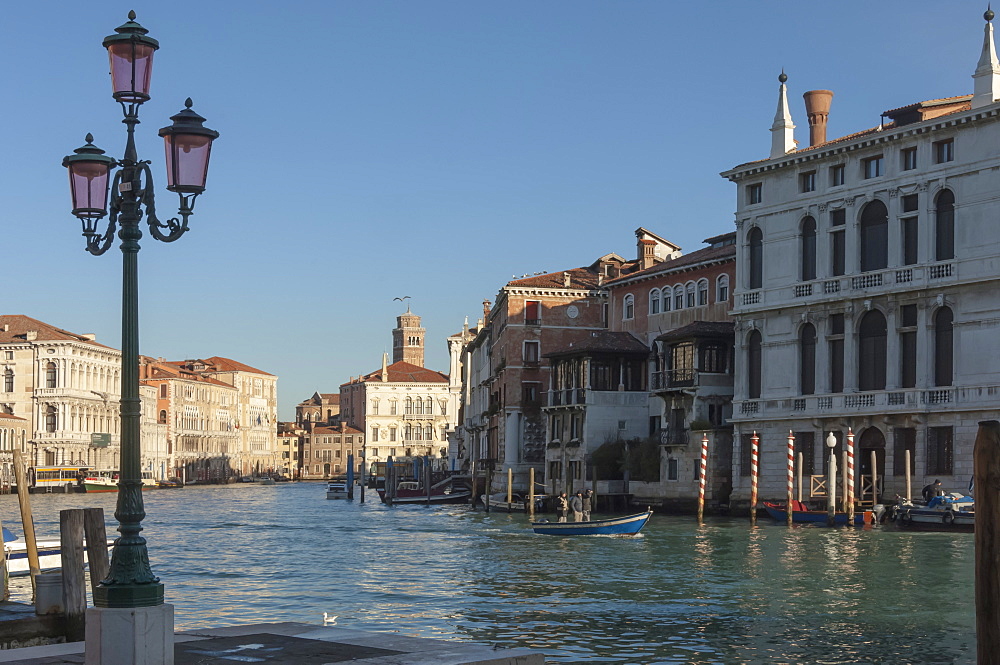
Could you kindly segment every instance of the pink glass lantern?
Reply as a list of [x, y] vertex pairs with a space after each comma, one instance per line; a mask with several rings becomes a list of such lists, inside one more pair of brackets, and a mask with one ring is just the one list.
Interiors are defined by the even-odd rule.
[[136, 22], [134, 11], [129, 11], [129, 21], [115, 29], [117, 34], [104, 38], [103, 45], [108, 49], [114, 97], [119, 102], [140, 104], [149, 99], [149, 95], [153, 55], [158, 48], [158, 41], [146, 35], [148, 30]]
[[199, 194], [204, 191], [211, 152], [212, 142], [219, 136], [218, 132], [203, 126], [205, 119], [191, 109], [192, 102], [189, 97], [185, 103], [186, 108], [170, 118], [174, 124], [159, 130], [159, 135], [164, 137], [165, 143], [168, 190], [184, 194]]
[[75, 150], [74, 154], [63, 158], [63, 165], [68, 167], [73, 208], [72, 214], [83, 220], [90, 219], [99, 219], [107, 214], [108, 186], [110, 169], [117, 164], [115, 159], [104, 154], [104, 151], [93, 144], [93, 136], [89, 133], [86, 137], [87, 144]]

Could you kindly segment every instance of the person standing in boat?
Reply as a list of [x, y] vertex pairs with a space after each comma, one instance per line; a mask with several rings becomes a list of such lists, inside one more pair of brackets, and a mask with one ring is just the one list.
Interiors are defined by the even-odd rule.
[[591, 514], [593, 501], [592, 497], [593, 493], [591, 489], [587, 489], [584, 493], [582, 499], [582, 505], [583, 521], [591, 521]]
[[556, 499], [556, 510], [558, 518], [558, 522], [566, 522], [567, 520], [568, 502], [567, 497], [565, 492], [561, 492]]
[[583, 500], [581, 491], [577, 491], [570, 501], [569, 506], [573, 513], [574, 522], [579, 522], [583, 521]]
[[927, 485], [922, 489], [922, 495], [925, 501], [930, 502], [931, 499], [945, 494], [941, 481], [937, 478], [934, 482]]

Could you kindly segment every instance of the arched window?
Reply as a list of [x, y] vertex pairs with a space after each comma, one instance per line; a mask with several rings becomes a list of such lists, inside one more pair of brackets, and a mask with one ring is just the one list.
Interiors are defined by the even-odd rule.
[[684, 305], [684, 293], [683, 286], [679, 285], [675, 285], [673, 288], [674, 309], [677, 310], [683, 309]]
[[434, 438], [433, 425], [425, 425], [425, 439], [431, 442]]
[[655, 288], [650, 290], [649, 295], [649, 314], [652, 315], [660, 313], [660, 290]]
[[634, 318], [634, 296], [631, 294], [629, 294], [624, 297], [623, 306], [623, 320], [630, 320]]
[[936, 198], [935, 258], [939, 261], [953, 259], [955, 255], [954, 250], [954, 212], [955, 198], [953, 193], [946, 189], [940, 192]]
[[723, 274], [718, 277], [716, 286], [717, 288], [717, 293], [716, 302], [724, 303], [729, 301], [729, 279], [727, 274]]
[[662, 290], [662, 298], [661, 296], [662, 310], [664, 312], [668, 312], [672, 310], [672, 291], [670, 287], [664, 287]]
[[57, 387], [57, 369], [55, 363], [49, 362], [46, 366], [46, 388], [53, 388]]
[[50, 405], [46, 407], [45, 414], [45, 424], [46, 432], [52, 433], [56, 432], [57, 424], [57, 411], [56, 406]]
[[14, 392], [14, 373], [12, 369], [9, 368], [4, 371], [4, 392]]
[[425, 401], [424, 412], [427, 415], [433, 415], [433, 400], [431, 397], [427, 397]]
[[748, 338], [747, 349], [747, 387], [749, 399], [758, 399], [761, 395], [762, 343], [760, 331], [752, 330]]
[[886, 356], [887, 330], [886, 320], [883, 314], [875, 309], [866, 313], [860, 322], [858, 364], [859, 389], [863, 391], [874, 390], [884, 390], [886, 385], [886, 372], [887, 360]]
[[697, 284], [697, 302], [698, 306], [706, 306], [708, 303], [708, 281], [705, 279], [701, 279]]
[[799, 348], [800, 362], [800, 391], [802, 395], [813, 395], [815, 391], [816, 340], [817, 340], [815, 327], [807, 322], [800, 330]]
[[413, 410], [413, 400], [409, 397], [407, 397], [404, 403], [404, 415], [413, 415], [414, 411]]
[[758, 289], [762, 287], [762, 266], [763, 258], [762, 253], [763, 247], [762, 230], [758, 227], [753, 227], [748, 233], [747, 239], [748, 245], [748, 289]]
[[167, 411], [165, 410], [161, 410], [159, 411], [158, 422], [160, 424], [167, 424]]
[[688, 282], [685, 287], [686, 299], [686, 307], [690, 308], [696, 306], [695, 284], [692, 282]]
[[885, 269], [888, 264], [888, 215], [886, 205], [879, 200], [875, 200], [866, 205], [861, 215], [860, 222], [860, 263], [862, 272]]
[[953, 382], [953, 311], [947, 307], [942, 307], [935, 313], [934, 321], [935, 386], [951, 386]]
[[801, 260], [801, 277], [802, 281], [808, 281], [816, 279], [816, 223], [814, 218], [810, 216], [803, 219], [801, 226], [800, 248]]

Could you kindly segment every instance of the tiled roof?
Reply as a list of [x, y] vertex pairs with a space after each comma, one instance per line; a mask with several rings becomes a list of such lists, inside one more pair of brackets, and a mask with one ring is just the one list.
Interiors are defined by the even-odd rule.
[[325, 402], [330, 403], [334, 403], [339, 404], [340, 398], [340, 393], [321, 393], [320, 396]]
[[706, 247], [681, 256], [675, 259], [656, 264], [644, 270], [633, 270], [629, 272], [623, 272], [622, 276], [606, 281], [607, 286], [614, 286], [617, 282], [638, 276], [648, 276], [682, 269], [686, 267], [708, 261], [729, 259], [731, 256], [735, 261], [736, 249], [735, 243], [718, 247]]
[[647, 355], [650, 350], [645, 344], [627, 332], [601, 331], [571, 331], [577, 334], [567, 336], [571, 341], [556, 350], [542, 355], [547, 358], [594, 353], [613, 353], [633, 355]]
[[27, 422], [26, 419], [10, 414], [4, 413], [0, 413], [0, 420], [5, 420], [16, 421]]
[[175, 362], [159, 361], [150, 358], [140, 357], [140, 362], [142, 366], [141, 382], [161, 380], [183, 380], [196, 381], [236, 389], [232, 385], [204, 375], [198, 372], [189, 370]]
[[345, 425], [343, 428], [339, 425], [332, 425], [330, 426], [317, 426], [313, 428], [313, 435], [322, 434], [363, 434], [363, 432], [354, 428]]
[[[598, 271], [593, 267], [588, 266], [562, 271], [526, 277], [508, 282], [507, 287], [555, 289], [594, 289], [599, 288], [598, 277]], [[567, 287], [564, 280], [564, 273], [569, 273], [571, 284]], [[635, 262], [631, 262], [625, 265], [630, 265]]]
[[656, 341], [664, 341], [674, 339], [701, 337], [733, 337], [735, 328], [733, 322], [722, 322], [696, 321], [679, 328], [675, 329], [662, 334], [656, 337]]
[[[387, 378], [389, 383], [447, 383], [449, 379], [448, 375], [403, 361], [394, 363], [387, 366]], [[381, 382], [382, 368], [362, 376], [360, 382], [376, 381]], [[348, 383], [358, 383], [357, 379]]]
[[[887, 117], [899, 116], [908, 111], [917, 111], [921, 109], [953, 105], [956, 107], [932, 116], [934, 119], [971, 109], [971, 105], [968, 100], [971, 100], [971, 95], [958, 96], [922, 101], [888, 110], [882, 114]], [[783, 157], [805, 153], [810, 151], [823, 149], [836, 144], [851, 141], [871, 135], [897, 128], [897, 123], [890, 122], [883, 125], [863, 130], [824, 142], [819, 144], [793, 150], [787, 153]], [[770, 161], [771, 158], [750, 161], [733, 167], [730, 171], [738, 170], [754, 164]]]
[[9, 343], [22, 343], [26, 341], [27, 332], [33, 331], [37, 333], [37, 341], [75, 341], [90, 344], [104, 348], [111, 348], [91, 340], [84, 336], [64, 330], [24, 315], [0, 315], [0, 344]]
[[273, 376], [269, 373], [231, 359], [217, 356], [214, 356], [209, 358], [203, 359], [205, 363], [214, 367], [211, 371], [227, 372], [232, 371], [245, 372]]

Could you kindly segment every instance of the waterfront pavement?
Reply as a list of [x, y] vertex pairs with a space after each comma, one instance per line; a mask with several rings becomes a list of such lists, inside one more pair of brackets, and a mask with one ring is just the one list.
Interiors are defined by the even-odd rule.
[[[347, 661], [360, 665], [544, 665], [543, 654], [525, 649], [500, 649], [468, 643], [401, 636], [396, 633], [369, 632], [337, 627], [321, 627], [307, 624], [286, 622], [183, 631], [175, 635], [175, 665], [230, 665], [235, 661], [295, 665], [322, 665]], [[84, 663], [85, 642], [75, 642], [0, 651], [0, 663], [17, 663], [23, 665], [79, 665]]]

